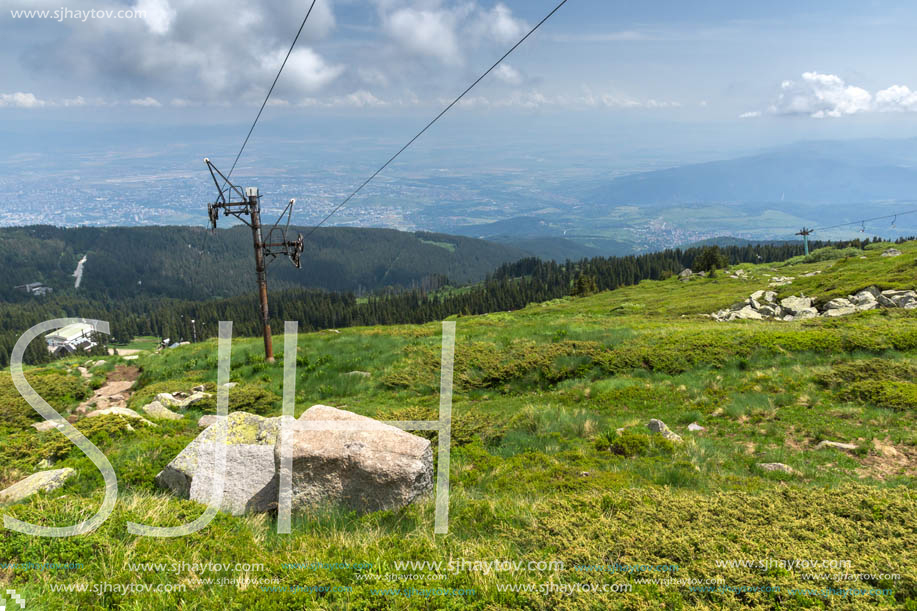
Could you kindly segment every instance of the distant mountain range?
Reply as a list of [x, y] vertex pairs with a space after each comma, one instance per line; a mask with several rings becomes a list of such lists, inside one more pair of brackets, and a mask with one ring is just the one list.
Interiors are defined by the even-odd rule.
[[[516, 216], [486, 224], [470, 225], [453, 231], [523, 247], [533, 241], [544, 247], [548, 244], [569, 253], [617, 255], [658, 250], [727, 235], [758, 242], [797, 239], [794, 234], [804, 226], [822, 228], [814, 235], [819, 239], [848, 239], [865, 234], [893, 238], [917, 234], [917, 213], [893, 217], [897, 213], [917, 209], [917, 139], [887, 140], [863, 140], [803, 142], [741, 157], [615, 176], [584, 178], [558, 186], [556, 194], [574, 202], [536, 215]], [[861, 224], [857, 221], [886, 215], [890, 218]], [[843, 228], [832, 226], [856, 222]]]
[[690, 165], [618, 177], [587, 195], [586, 202], [601, 207], [626, 204], [655, 207], [679, 204], [717, 203], [767, 203], [777, 205], [800, 202], [810, 204], [856, 204], [892, 200], [913, 200], [917, 195], [917, 139], [899, 141], [809, 142], [752, 156]]

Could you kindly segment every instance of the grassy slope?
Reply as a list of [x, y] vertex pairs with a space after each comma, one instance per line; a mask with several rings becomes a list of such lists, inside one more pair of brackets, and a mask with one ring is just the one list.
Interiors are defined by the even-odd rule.
[[[518, 312], [458, 318], [449, 536], [433, 536], [433, 499], [400, 511], [362, 516], [327, 514], [298, 518], [292, 535], [278, 535], [271, 516], [217, 517], [206, 530], [178, 541], [137, 538], [126, 532], [126, 521], [171, 525], [195, 519], [203, 507], [155, 490], [151, 478], [197, 434], [196, 412], [182, 421], [129, 432], [117, 418], [86, 433], [106, 452], [119, 475], [121, 498], [111, 518], [93, 535], [68, 539], [37, 539], [5, 531], [0, 544], [0, 562], [83, 562], [80, 570], [43, 572], [0, 569], [0, 583], [24, 593], [36, 608], [121, 608], [244, 609], [357, 608], [703, 609], [742, 608], [917, 609], [917, 499], [914, 492], [917, 452], [913, 368], [917, 354], [917, 312], [874, 311], [829, 321], [716, 323], [700, 315], [726, 306], [767, 285], [768, 275], [796, 276], [780, 296], [801, 293], [827, 299], [871, 285], [913, 288], [917, 282], [917, 244], [902, 244], [903, 256], [885, 259], [875, 247], [862, 258], [773, 267], [745, 265], [751, 278], [648, 282], [592, 297], [533, 305]], [[298, 344], [297, 414], [319, 401], [384, 419], [435, 418], [438, 399], [439, 324], [348, 329], [302, 335]], [[7, 509], [22, 520], [61, 526], [93, 515], [101, 501], [101, 477], [77, 450], [59, 462], [81, 470], [62, 490]], [[216, 344], [212, 341], [140, 358], [142, 387], [130, 402], [137, 409], [156, 393], [216, 380]], [[278, 414], [283, 360], [271, 367], [259, 362], [260, 340], [240, 338], [232, 346], [235, 407]], [[403, 584], [356, 577], [357, 573], [395, 573], [394, 560], [562, 560], [566, 570], [486, 573], [462, 571]], [[266, 568], [247, 575], [295, 586], [350, 586], [350, 593], [265, 593], [259, 586], [196, 586], [194, 579], [241, 577], [243, 572], [130, 572], [127, 562], [262, 562]], [[901, 579], [858, 582], [804, 581], [799, 574], [821, 570], [718, 568], [715, 561], [769, 559], [850, 560], [850, 573], [898, 573]], [[574, 565], [621, 564], [677, 564], [679, 578], [723, 578], [733, 588], [779, 586], [782, 592], [697, 592], [684, 585], [642, 585], [636, 580], [670, 575], [576, 572]], [[38, 433], [0, 433], [2, 484], [28, 473], [58, 433]], [[642, 455], [625, 458], [606, 449], [617, 427], [641, 432], [652, 417], [661, 418], [686, 440], [681, 447], [652, 446]], [[51, 583], [186, 584], [185, 593], [52, 593]], [[631, 593], [498, 592], [497, 585], [550, 583], [633, 584]], [[475, 588], [474, 597], [405, 597], [373, 594], [370, 589], [400, 587]], [[790, 588], [890, 588], [890, 596], [791, 595]], [[371, 570], [281, 568], [287, 562], [370, 562]], [[859, 451], [814, 450], [822, 439], [857, 443]], [[799, 475], [762, 472], [756, 464], [783, 461]], [[57, 383], [58, 405], [76, 401], [70, 388]], [[353, 369], [373, 372], [372, 379], [340, 375]], [[58, 375], [72, 385], [72, 377], [33, 369], [31, 378]], [[707, 428], [702, 434], [687, 431], [694, 420]]]

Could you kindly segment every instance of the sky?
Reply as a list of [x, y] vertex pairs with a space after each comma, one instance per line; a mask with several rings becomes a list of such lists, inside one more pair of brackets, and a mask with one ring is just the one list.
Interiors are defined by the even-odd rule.
[[[912, 60], [917, 3], [873, 1], [790, 2], [569, 0], [553, 17], [471, 93], [457, 110], [456, 125], [516, 125], [521, 132], [536, 119], [556, 138], [568, 133], [590, 133], [595, 147], [605, 138], [639, 146], [642, 139], [664, 148], [669, 133], [691, 141], [698, 148], [746, 149], [802, 139], [917, 136], [917, 65]], [[272, 81], [309, 3], [303, 0], [0, 0], [0, 128], [38, 131], [57, 122], [116, 123], [140, 125], [242, 124], [251, 120]], [[319, 0], [281, 78], [264, 117], [275, 125], [311, 121], [347, 127], [355, 118], [396, 125], [433, 116], [553, 8], [557, 0]], [[18, 11], [51, 11], [46, 19]]]

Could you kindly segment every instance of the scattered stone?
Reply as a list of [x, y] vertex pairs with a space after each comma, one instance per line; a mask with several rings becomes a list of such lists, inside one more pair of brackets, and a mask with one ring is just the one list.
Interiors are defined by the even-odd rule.
[[690, 280], [693, 275], [693, 273], [691, 269], [687, 268], [684, 268], [678, 275], [679, 278], [683, 281], [685, 281]]
[[157, 426], [143, 417], [134, 410], [124, 407], [111, 407], [111, 408], [95, 410], [86, 414], [86, 417], [95, 417], [105, 415], [119, 415], [128, 418], [137, 419], [146, 424], [152, 426]]
[[223, 387], [230, 389], [234, 388], [239, 385], [237, 384], [239, 383], [232, 382], [228, 382], [224, 384]]
[[794, 469], [787, 465], [782, 463], [758, 463], [758, 467], [766, 471], [778, 471], [790, 474], [795, 474], [796, 472]]
[[[374, 419], [324, 405], [315, 405], [299, 417], [300, 422], [322, 422], [332, 426], [331, 430], [299, 430], [291, 435], [289, 441], [292, 458], [292, 505], [294, 511], [320, 507], [327, 504], [342, 505], [359, 512], [395, 509], [405, 506], [433, 488], [433, 461], [430, 441]], [[281, 461], [281, 444], [276, 444], [275, 459], [279, 472]]]
[[87, 379], [91, 378], [92, 377], [87, 368], [83, 366], [81, 366], [76, 368], [79, 372], [82, 378]]
[[819, 317], [837, 317], [874, 309], [880, 307], [911, 309], [917, 308], [917, 290], [888, 290], [880, 292], [877, 287], [871, 286], [845, 298], [834, 298], [817, 308], [813, 303], [813, 299], [805, 296], [789, 296], [776, 303], [776, 292], [760, 290], [756, 291], [744, 301], [708, 315], [715, 320], [722, 322], [737, 320], [767, 320], [796, 321]]
[[213, 396], [209, 393], [202, 392], [200, 391], [196, 391], [191, 395], [184, 399], [180, 401], [178, 406], [180, 409], [184, 409], [191, 405], [195, 404], [207, 398]]
[[144, 412], [154, 418], [159, 419], [177, 420], [183, 418], [183, 416], [171, 411], [160, 402], [158, 401], [153, 401], [142, 408]]
[[678, 435], [670, 430], [663, 421], [656, 419], [651, 419], [648, 424], [648, 428], [653, 432], [661, 435], [668, 440], [675, 442], [682, 442], [682, 438]]
[[344, 375], [349, 376], [367, 378], [371, 378], [371, 373], [366, 371], [351, 371], [344, 374]]
[[913, 290], [886, 290], [881, 292], [878, 298], [879, 303], [888, 307], [898, 307], [906, 309], [914, 309], [917, 305], [917, 293]]
[[894, 257], [899, 256], [903, 253], [901, 251], [895, 248], [888, 248], [879, 256], [888, 257]]
[[181, 401], [172, 394], [168, 393], [159, 393], [154, 399], [165, 406], [170, 407], [180, 407]]
[[207, 504], [213, 492], [214, 476], [217, 472], [217, 444], [225, 433], [225, 469], [221, 510], [235, 515], [251, 512], [266, 512], [276, 505], [278, 489], [274, 463], [274, 445], [278, 437], [280, 418], [267, 418], [244, 412], [233, 412], [222, 422], [218, 420], [209, 426], [156, 476], [157, 485], [172, 491], [179, 496]]
[[37, 468], [43, 470], [48, 470], [53, 466], [53, 462], [48, 458], [44, 458], [37, 463]]
[[45, 432], [50, 430], [59, 428], [59, 426], [56, 422], [48, 420], [44, 420], [40, 422], [32, 423], [32, 427], [34, 427], [37, 431], [41, 432]]
[[71, 467], [55, 470], [38, 472], [0, 492], [0, 503], [8, 503], [17, 502], [29, 497], [40, 491], [50, 492], [59, 488], [76, 472]]
[[833, 448], [848, 451], [852, 451], [857, 449], [857, 446], [853, 444], [823, 440], [816, 445], [816, 449]]
[[583, 471], [580, 473], [580, 477], [587, 477], [591, 474], [587, 471]]
[[204, 385], [198, 385], [200, 386], [196, 386], [191, 389], [192, 393], [202, 392], [200, 393], [202, 393], [206, 391], [206, 386]]
[[705, 429], [706, 428], [700, 425], [696, 422], [693, 422], [687, 426], [688, 430], [693, 432], [704, 431]]

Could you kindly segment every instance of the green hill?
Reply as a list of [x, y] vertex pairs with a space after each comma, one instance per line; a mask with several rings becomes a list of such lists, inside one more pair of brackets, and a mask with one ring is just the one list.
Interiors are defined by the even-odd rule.
[[[124, 298], [137, 297], [165, 297], [195, 300], [233, 296], [253, 291], [254, 277], [251, 231], [242, 225], [214, 232], [194, 227], [103, 227], [58, 228], [47, 226], [0, 228], [0, 266], [5, 272], [0, 289], [0, 300], [22, 300], [22, 292], [14, 287], [35, 282], [45, 283], [57, 293], [74, 291], [74, 272], [81, 257], [87, 257], [79, 293], [92, 297]], [[271, 290], [304, 287], [338, 291], [369, 292], [391, 286], [435, 286], [446, 278], [455, 284], [479, 280], [502, 263], [517, 260], [528, 255], [524, 250], [472, 238], [422, 232], [409, 233], [386, 229], [341, 228], [319, 228], [305, 243], [301, 271], [280, 259], [268, 268]]]
[[[126, 532], [126, 521], [170, 526], [196, 519], [205, 508], [157, 489], [153, 477], [198, 435], [197, 417], [213, 411], [212, 402], [190, 407], [183, 418], [149, 427], [114, 416], [79, 420], [76, 425], [105, 452], [119, 476], [120, 500], [108, 521], [90, 536], [45, 540], [4, 530], [0, 554], [8, 562], [81, 562], [81, 569], [40, 573], [10, 569], [0, 572], [2, 584], [49, 608], [240, 609], [917, 609], [917, 375], [917, 309], [883, 308], [837, 317], [785, 322], [750, 320], [718, 323], [706, 316], [774, 283], [779, 298], [805, 294], [820, 303], [864, 289], [914, 289], [917, 284], [917, 241], [898, 245], [901, 256], [881, 256], [888, 244], [873, 244], [854, 256], [840, 250], [784, 263], [744, 264], [707, 278], [652, 280], [586, 297], [558, 299], [513, 312], [457, 317], [449, 535], [433, 535], [433, 497], [400, 510], [359, 516], [332, 509], [293, 519], [292, 534], [279, 536], [274, 515], [217, 516], [205, 530], [176, 540], [137, 537]], [[440, 323], [350, 328], [302, 334], [297, 345], [296, 416], [318, 402], [385, 420], [435, 419], [439, 402]], [[6, 515], [46, 525], [66, 525], [95, 514], [103, 498], [101, 478], [88, 459], [54, 431], [40, 434], [27, 424], [37, 419], [4, 375], [0, 379], [0, 489], [37, 470], [42, 457], [79, 472], [60, 489], [5, 508]], [[82, 379], [71, 360], [29, 370], [27, 376], [53, 406], [68, 412], [107, 378], [118, 380], [139, 366], [137, 386], [127, 405], [138, 410], [158, 394], [216, 382], [216, 342], [212, 340], [158, 353], [142, 352], [135, 362], [112, 356]], [[231, 408], [267, 415], [280, 415], [284, 363], [282, 336], [276, 336], [277, 364], [263, 364], [259, 338], [233, 340]], [[92, 584], [154, 584], [152, 592], [92, 592]], [[669, 442], [646, 427], [658, 418], [684, 441]], [[62, 584], [91, 584], [86, 592], [54, 592]], [[190, 568], [209, 561], [230, 566], [215, 572]], [[242, 577], [267, 581], [237, 585], [213, 584]], [[849, 443], [850, 450], [819, 446], [824, 441]], [[141, 563], [167, 563], [165, 569], [140, 569]], [[522, 561], [522, 568], [480, 563]], [[785, 464], [788, 473], [760, 466]]]

